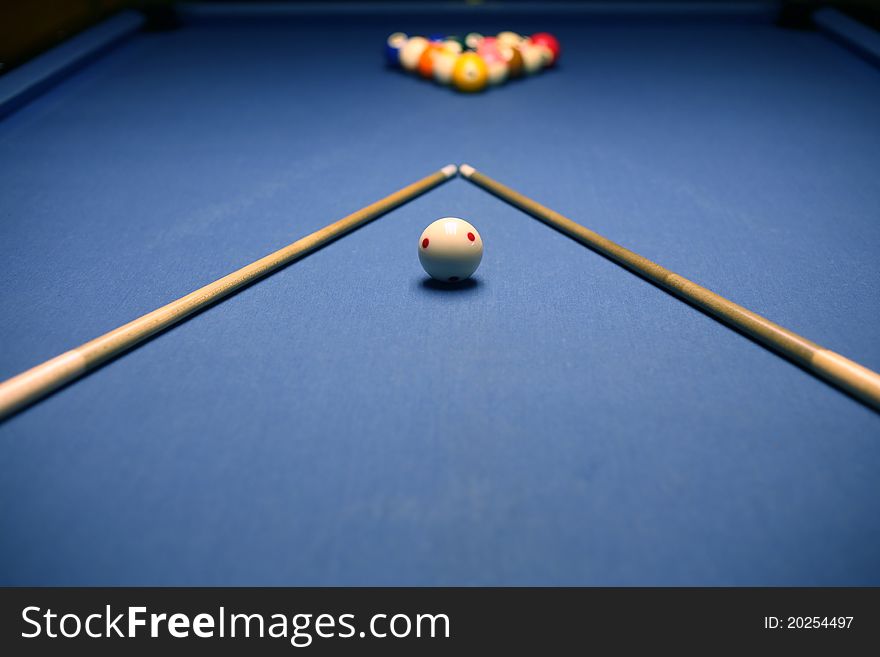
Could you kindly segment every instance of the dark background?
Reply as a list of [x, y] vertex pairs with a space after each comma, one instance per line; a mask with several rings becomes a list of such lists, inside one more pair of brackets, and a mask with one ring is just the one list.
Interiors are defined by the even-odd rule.
[[[877, 643], [877, 589], [717, 589], [440, 588], [208, 589], [74, 589], [0, 589], [0, 646], [13, 648], [8, 654], [68, 654], [81, 651], [93, 656], [149, 654], [176, 655], [209, 654], [294, 655], [381, 654], [385, 655], [514, 654], [564, 654], [612, 647], [615, 653], [642, 653], [646, 641], [675, 648], [675, 654], [704, 654], [722, 642], [729, 652], [770, 652], [777, 654], [860, 655], [859, 648]], [[30, 605], [85, 617], [109, 604], [116, 615], [135, 605], [145, 605], [150, 613], [217, 614], [221, 605], [230, 613], [292, 614], [305, 613], [355, 614], [354, 626], [365, 630], [373, 613], [446, 614], [450, 620], [450, 638], [319, 638], [309, 629], [314, 641], [305, 648], [295, 648], [284, 638], [218, 638], [146, 638], [143, 626], [137, 639], [46, 638], [22, 639], [20, 633], [34, 629], [20, 620], [21, 610]], [[790, 616], [853, 617], [848, 629], [764, 629], [764, 616], [777, 615], [785, 626]]]
[[[176, 3], [171, 0], [29, 0], [25, 2], [17, 0], [0, 0], [0, 74], [16, 66], [89, 26], [122, 9], [133, 8], [146, 12], [152, 29], [164, 29], [174, 24], [173, 9]], [[725, 0], [727, 5], [779, 5], [781, 19], [790, 23], [807, 25], [809, 12], [819, 6], [833, 6], [875, 27], [880, 26], [880, 4], [875, 0], [839, 0], [827, 2], [814, 0]], [[503, 11], [506, 6], [540, 4], [529, 0], [506, 0], [502, 2], [488, 2], [457, 0], [436, 0], [426, 3], [413, 2], [409, 0], [383, 0], [380, 4], [370, 0], [349, 0], [346, 4], [356, 3], [386, 5], [392, 10], [396, 4], [402, 13], [413, 7], [427, 4], [451, 10], [464, 9], [475, 11]], [[274, 4], [307, 5], [326, 4], [328, 12], [333, 10], [332, 3], [275, 0]], [[553, 4], [571, 4], [609, 6], [609, 2], [585, 2], [581, 0], [554, 0]], [[706, 4], [705, 0], [680, 0], [676, 4]], [[666, 0], [648, 0], [640, 3], [663, 5]]]

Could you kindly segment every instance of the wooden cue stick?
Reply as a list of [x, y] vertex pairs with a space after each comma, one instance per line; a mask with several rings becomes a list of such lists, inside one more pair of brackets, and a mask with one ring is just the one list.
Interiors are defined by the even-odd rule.
[[472, 182], [576, 240], [700, 308], [709, 314], [738, 329], [791, 360], [880, 410], [880, 374], [819, 345], [629, 250], [523, 195], [463, 163], [459, 168], [460, 173]]
[[225, 297], [238, 289], [255, 281], [437, 186], [456, 175], [457, 167], [450, 164], [376, 202], [294, 242], [246, 266], [101, 336], [0, 383], [0, 420], [43, 397], [64, 384], [83, 375], [156, 333], [171, 326], [197, 311]]

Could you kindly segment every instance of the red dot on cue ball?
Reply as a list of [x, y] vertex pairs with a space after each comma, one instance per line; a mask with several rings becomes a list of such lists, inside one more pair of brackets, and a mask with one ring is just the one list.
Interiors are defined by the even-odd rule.
[[422, 248], [427, 248], [429, 244], [429, 240], [428, 238], [424, 238], [422, 242]]

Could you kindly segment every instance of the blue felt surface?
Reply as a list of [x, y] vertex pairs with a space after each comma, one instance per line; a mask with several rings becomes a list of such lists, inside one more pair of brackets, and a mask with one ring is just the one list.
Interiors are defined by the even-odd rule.
[[[880, 572], [880, 416], [772, 353], [462, 180], [454, 180], [182, 324], [0, 425], [0, 584], [334, 584], [879, 585]], [[138, 35], [0, 123], [0, 377], [10, 376], [190, 291], [451, 162], [465, 161], [644, 255], [832, 349], [880, 370], [880, 178], [880, 71], [818, 32], [788, 31], [760, 22], [530, 21], [520, 15], [506, 24], [449, 25], [448, 30], [555, 29], [565, 49], [560, 69], [474, 98], [382, 69], [381, 43], [392, 30], [436, 31], [438, 23], [191, 19], [178, 31]], [[481, 229], [486, 252], [474, 286], [454, 294], [426, 287], [415, 252], [422, 227], [443, 215], [462, 215]]]
[[54, 85], [60, 80], [74, 72], [78, 67], [86, 65], [91, 59], [98, 56], [120, 41], [138, 31], [144, 23], [143, 15], [134, 11], [123, 11], [88, 29], [0, 77], [0, 118], [12, 112]]

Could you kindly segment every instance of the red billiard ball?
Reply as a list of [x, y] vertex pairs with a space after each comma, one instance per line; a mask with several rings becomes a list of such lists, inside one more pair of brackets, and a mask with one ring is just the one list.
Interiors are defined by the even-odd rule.
[[496, 85], [500, 84], [506, 80], [508, 72], [507, 61], [496, 41], [493, 37], [485, 37], [478, 47], [477, 53], [486, 63], [488, 70], [488, 81], [490, 85]]
[[552, 55], [548, 66], [555, 64], [559, 57], [561, 50], [558, 40], [551, 34], [544, 32], [536, 33], [531, 36], [531, 42], [536, 45], [546, 47]]

